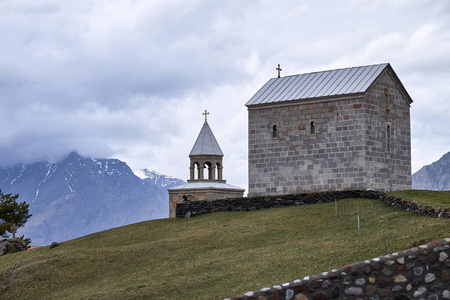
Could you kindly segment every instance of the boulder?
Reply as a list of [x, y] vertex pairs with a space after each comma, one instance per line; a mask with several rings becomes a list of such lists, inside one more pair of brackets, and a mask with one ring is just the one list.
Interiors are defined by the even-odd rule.
[[0, 256], [9, 253], [13, 253], [21, 251], [26, 250], [28, 247], [25, 241], [18, 239], [5, 239], [1, 241], [0, 242]]

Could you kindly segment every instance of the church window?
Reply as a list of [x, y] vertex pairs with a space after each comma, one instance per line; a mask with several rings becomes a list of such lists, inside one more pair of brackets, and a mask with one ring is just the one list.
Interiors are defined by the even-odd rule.
[[278, 136], [278, 132], [277, 125], [273, 125], [272, 130], [272, 136], [273, 138], [277, 138]]
[[204, 165], [204, 174], [203, 179], [213, 180], [214, 178], [214, 171], [210, 162], [205, 162]]
[[198, 162], [195, 162], [193, 166], [194, 170], [193, 173], [194, 171], [194, 178], [192, 179], [196, 180], [200, 179], [200, 170], [199, 166], [200, 166]]
[[387, 153], [391, 153], [391, 126], [389, 123], [386, 128], [386, 151]]
[[216, 177], [214, 177], [218, 180], [222, 180], [222, 168], [220, 163], [218, 161], [216, 164]]
[[314, 121], [311, 121], [310, 126], [310, 134], [316, 134], [316, 125]]

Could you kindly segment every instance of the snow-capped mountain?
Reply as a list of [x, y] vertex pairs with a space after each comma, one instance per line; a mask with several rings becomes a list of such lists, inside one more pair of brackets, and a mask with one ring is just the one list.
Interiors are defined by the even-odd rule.
[[151, 171], [145, 168], [133, 168], [132, 170], [134, 174], [143, 180], [148, 180], [159, 186], [165, 187], [170, 185], [172, 188], [173, 184], [179, 184], [180, 180], [176, 178], [169, 176], [161, 174], [155, 171]]
[[137, 169], [134, 173], [126, 163], [116, 159], [95, 159], [83, 157], [74, 152], [59, 163], [41, 162], [29, 164], [19, 164], [12, 167], [0, 167], [0, 188], [4, 194], [10, 193], [19, 194], [18, 202], [26, 201], [29, 205], [29, 211], [33, 214], [24, 227], [18, 230], [18, 234], [31, 238], [33, 245], [47, 245], [54, 241], [59, 242], [71, 239], [102, 230], [147, 220], [168, 217], [168, 188], [183, 184], [183, 180], [178, 179], [145, 169]]

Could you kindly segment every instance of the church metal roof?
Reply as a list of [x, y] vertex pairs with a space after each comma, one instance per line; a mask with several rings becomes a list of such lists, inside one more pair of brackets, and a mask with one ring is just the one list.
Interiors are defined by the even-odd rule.
[[189, 155], [218, 155], [223, 156], [223, 153], [215, 137], [206, 120], [205, 121], [197, 139]]
[[246, 104], [246, 106], [287, 101], [325, 97], [344, 95], [361, 93], [365, 92], [376, 79], [385, 69], [390, 64], [380, 64], [316, 72], [275, 78], [270, 79]]

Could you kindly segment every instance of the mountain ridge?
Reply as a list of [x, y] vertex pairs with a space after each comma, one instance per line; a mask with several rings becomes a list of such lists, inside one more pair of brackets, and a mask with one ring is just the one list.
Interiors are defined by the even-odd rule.
[[423, 166], [419, 171], [415, 172], [412, 176], [412, 189], [419, 189], [441, 191], [450, 190], [450, 151], [442, 156], [439, 160], [434, 162], [429, 165]]
[[37, 245], [49, 244], [54, 241], [60, 242], [95, 232], [142, 221], [168, 217], [168, 197], [167, 188], [183, 184], [182, 180], [144, 169], [147, 177], [143, 179], [139, 178], [127, 164], [117, 159], [112, 159], [83, 157], [72, 151], [68, 156], [59, 162], [39, 162], [28, 164], [20, 164], [10, 167], [0, 167], [0, 187], [3, 193], [19, 194], [19, 203], [24, 201], [30, 204], [29, 210], [32, 216], [24, 226], [18, 230], [18, 234], [31, 238], [32, 244]]

